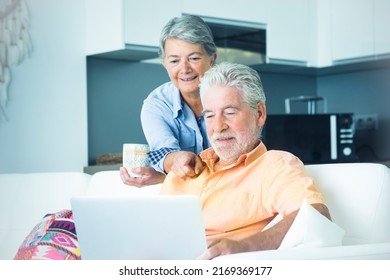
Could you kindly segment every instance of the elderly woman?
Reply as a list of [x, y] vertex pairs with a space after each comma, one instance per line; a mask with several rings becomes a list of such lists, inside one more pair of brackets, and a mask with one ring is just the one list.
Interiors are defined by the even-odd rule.
[[210, 146], [206, 133], [199, 91], [200, 79], [209, 68], [215, 64], [217, 50], [211, 30], [200, 17], [189, 15], [184, 15], [170, 20], [162, 30], [160, 41], [160, 56], [171, 81], [160, 86], [150, 93], [144, 102], [141, 114], [142, 127], [151, 151], [149, 155], [152, 167], [139, 167], [130, 170], [143, 176], [135, 178], [128, 175], [128, 170], [122, 167], [120, 172], [122, 180], [126, 185], [141, 186], [160, 183], [164, 180], [166, 174], [171, 170], [180, 176], [194, 176], [199, 173], [203, 166], [196, 156], [197, 154]]

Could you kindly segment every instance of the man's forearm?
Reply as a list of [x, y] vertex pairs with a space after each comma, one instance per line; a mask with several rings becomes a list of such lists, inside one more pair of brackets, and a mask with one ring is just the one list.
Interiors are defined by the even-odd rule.
[[[280, 245], [291, 226], [299, 210], [293, 212], [285, 217], [279, 222], [272, 227], [266, 230], [249, 237], [246, 239], [242, 240], [246, 246], [249, 250], [249, 251], [270, 250], [279, 248]], [[327, 207], [323, 204], [311, 204], [315, 209], [330, 220], [331, 218]]]

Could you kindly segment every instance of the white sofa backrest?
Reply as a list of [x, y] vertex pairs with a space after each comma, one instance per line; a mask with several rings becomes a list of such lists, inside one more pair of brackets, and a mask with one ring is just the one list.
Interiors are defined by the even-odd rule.
[[87, 193], [88, 196], [111, 196], [134, 195], [158, 195], [162, 184], [153, 185], [140, 188], [126, 185], [123, 183], [120, 177], [119, 171], [103, 171], [93, 174], [93, 175], [88, 188]]
[[330, 164], [306, 165], [307, 172], [314, 178], [317, 186], [323, 193], [333, 221], [347, 232], [343, 242], [345, 245], [382, 242], [390, 242], [390, 169], [383, 165], [371, 163], [341, 163], [339, 164]]
[[[142, 188], [131, 187], [123, 184], [119, 175], [119, 171], [105, 171], [93, 174], [93, 176], [79, 172], [39, 173], [15, 174], [0, 174], [0, 259], [12, 259], [26, 236], [45, 214], [57, 212], [63, 209], [70, 209], [70, 200], [71, 196], [88, 195], [158, 195], [160, 188], [160, 184]], [[324, 194], [334, 222], [346, 231], [345, 244], [373, 243], [378, 242], [390, 242], [390, 171], [386, 166], [378, 164], [362, 163], [354, 163], [350, 164], [333, 164], [311, 165], [306, 166], [308, 172], [315, 180], [319, 188]]]
[[[386, 242], [390, 242], [390, 169], [381, 164], [369, 163], [341, 163], [339, 164], [329, 164], [307, 165], [305, 166], [308, 173], [314, 179], [317, 186], [325, 196], [326, 203], [332, 216], [332, 220], [347, 232], [343, 241], [344, 245]], [[87, 194], [92, 195], [157, 195], [161, 187], [161, 184], [140, 188], [128, 186], [123, 184], [119, 175], [119, 171], [104, 171], [93, 174]]]

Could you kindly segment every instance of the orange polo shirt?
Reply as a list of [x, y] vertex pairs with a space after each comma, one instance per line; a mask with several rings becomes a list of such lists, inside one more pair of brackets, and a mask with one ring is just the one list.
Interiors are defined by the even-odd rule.
[[316, 188], [312, 179], [307, 175], [302, 162], [295, 156], [287, 152], [274, 150], [268, 151], [262, 142], [254, 150], [239, 157], [238, 161], [217, 171], [213, 168], [219, 159], [211, 147], [199, 155], [207, 166], [198, 177], [181, 179], [171, 172], [167, 175], [161, 190], [161, 194], [190, 194], [199, 195], [201, 199], [204, 222], [208, 241], [224, 237], [239, 240], [261, 231], [279, 212], [283, 217], [300, 208], [305, 197], [309, 204], [318, 203], [325, 203], [322, 195]]

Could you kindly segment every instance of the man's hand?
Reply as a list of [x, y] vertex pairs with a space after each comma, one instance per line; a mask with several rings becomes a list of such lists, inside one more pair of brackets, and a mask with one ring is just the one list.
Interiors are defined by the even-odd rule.
[[158, 184], [163, 182], [165, 178], [165, 174], [162, 173], [155, 170], [154, 168], [150, 167], [137, 167], [132, 169], [131, 172], [139, 174], [143, 176], [139, 177], [131, 177], [128, 173], [127, 169], [125, 167], [121, 167], [120, 170], [120, 176], [124, 184], [132, 186], [141, 187], [145, 186], [150, 185]]
[[210, 244], [209, 245], [208, 249], [197, 258], [199, 260], [209, 260], [214, 258], [218, 256], [232, 254], [234, 253], [247, 252], [251, 250], [250, 245], [243, 241], [236, 241], [228, 239], [221, 239], [216, 241], [215, 241]]
[[164, 162], [164, 166], [167, 171], [173, 171], [177, 176], [182, 178], [187, 177], [197, 177], [204, 168], [203, 162], [201, 161], [200, 157], [195, 154], [191, 152], [181, 151], [177, 152], [173, 152], [168, 154]]

